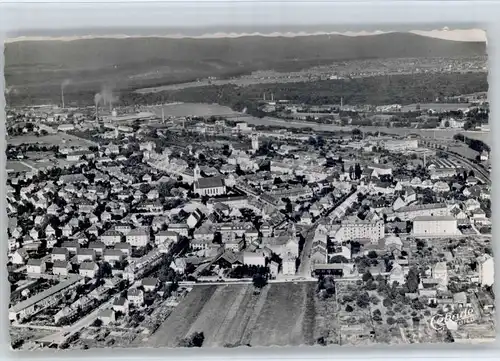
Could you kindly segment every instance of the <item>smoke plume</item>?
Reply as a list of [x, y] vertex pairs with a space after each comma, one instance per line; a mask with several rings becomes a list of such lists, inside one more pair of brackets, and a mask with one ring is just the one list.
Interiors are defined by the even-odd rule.
[[106, 106], [107, 105], [111, 108], [113, 104], [117, 102], [119, 98], [113, 94], [113, 89], [110, 85], [106, 85], [101, 88], [101, 89], [100, 93], [95, 94], [94, 99], [95, 105], [97, 106], [101, 104], [101, 103]]
[[61, 89], [63, 89], [68, 85], [72, 82], [71, 81], [70, 79], [68, 79], [64, 80], [61, 84]]

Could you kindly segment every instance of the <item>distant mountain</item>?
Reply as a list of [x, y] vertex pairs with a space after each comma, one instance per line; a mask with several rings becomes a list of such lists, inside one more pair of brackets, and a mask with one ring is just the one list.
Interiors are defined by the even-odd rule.
[[[153, 81], [176, 82], [189, 81], [200, 77], [237, 75], [257, 70], [274, 69], [283, 71], [296, 70], [309, 66], [339, 60], [377, 58], [485, 56], [487, 45], [483, 42], [462, 42], [442, 40], [409, 33], [386, 33], [379, 35], [350, 37], [339, 35], [328, 35], [285, 37], [270, 37], [254, 36], [231, 38], [213, 38], [203, 39], [185, 38], [177, 39], [160, 37], [128, 38], [101, 38], [66, 41], [24, 41], [7, 43], [5, 49], [5, 72], [7, 85], [30, 89], [58, 86], [64, 79], [71, 79], [73, 83], [93, 87], [103, 82], [112, 82], [120, 87], [147, 86]], [[146, 74], [157, 71], [160, 75], [155, 78], [154, 74]]]

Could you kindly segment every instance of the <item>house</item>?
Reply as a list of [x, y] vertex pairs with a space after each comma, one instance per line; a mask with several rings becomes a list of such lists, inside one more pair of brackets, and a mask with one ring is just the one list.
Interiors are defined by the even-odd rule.
[[250, 242], [257, 239], [259, 235], [259, 234], [256, 228], [254, 227], [251, 228], [246, 230], [245, 229], [244, 238], [245, 236], [245, 241]]
[[146, 292], [150, 292], [155, 291], [158, 286], [159, 283], [157, 278], [143, 278], [141, 282], [141, 286], [143, 287]]
[[243, 249], [244, 245], [244, 240], [241, 238], [237, 238], [233, 236], [229, 236], [229, 237], [225, 239], [223, 237], [223, 240], [224, 246], [226, 250], [230, 250], [234, 252], [238, 252]]
[[28, 259], [29, 257], [27, 252], [24, 248], [20, 248], [16, 250], [12, 256], [12, 263], [15, 265], [24, 265]]
[[95, 262], [89, 261], [85, 261], [80, 264], [79, 273], [80, 276], [85, 277], [91, 278], [95, 278], [96, 275], [99, 268], [98, 266]]
[[130, 231], [126, 236], [126, 242], [130, 244], [131, 246], [136, 247], [144, 247], [149, 243], [150, 237], [149, 229], [139, 228]]
[[403, 285], [406, 282], [405, 275], [404, 271], [402, 266], [395, 262], [394, 262], [391, 270], [389, 276], [389, 284], [391, 285], [395, 283], [396, 281], [399, 285]]
[[296, 258], [293, 254], [287, 253], [284, 257], [282, 261], [282, 271], [284, 275], [295, 275], [296, 271]]
[[279, 265], [277, 262], [273, 261], [272, 260], [269, 264], [269, 266], [270, 274], [271, 278], [276, 278], [279, 272]]
[[38, 240], [39, 236], [39, 231], [37, 229], [33, 228], [29, 233], [30, 237], [34, 239], [34, 240]]
[[264, 255], [262, 253], [248, 252], [243, 252], [243, 263], [244, 265], [253, 266], [258, 266], [265, 267], [266, 263], [266, 259]]
[[113, 245], [121, 242], [122, 233], [118, 232], [120, 231], [109, 229], [111, 230], [108, 230], [100, 236], [100, 241], [106, 245], [107, 246]]
[[88, 249], [94, 250], [97, 256], [98, 255], [102, 255], [105, 249], [106, 249], [106, 245], [102, 242], [90, 242], [88, 246]]
[[168, 231], [171, 231], [176, 233], [180, 236], [188, 237], [189, 227], [186, 223], [179, 223], [177, 224], [170, 224], [168, 227]]
[[26, 266], [27, 274], [30, 276], [35, 276], [40, 275], [44, 273], [46, 269], [46, 263], [44, 260], [40, 259], [29, 259]]
[[154, 189], [151, 189], [147, 194], [147, 199], [150, 200], [155, 200], [159, 198], [159, 194], [158, 190]]
[[71, 269], [71, 264], [67, 261], [63, 261], [57, 260], [53, 262], [53, 264], [52, 271], [53, 275], [66, 276], [68, 276], [69, 272]]
[[464, 204], [465, 208], [466, 211], [470, 212], [475, 210], [476, 209], [480, 208], [480, 202], [475, 199], [471, 198], [469, 199], [467, 199]]
[[104, 309], [99, 312], [98, 317], [102, 322], [103, 325], [108, 325], [116, 321], [115, 315], [115, 311], [112, 309]]
[[115, 312], [119, 312], [123, 314], [128, 314], [129, 308], [129, 301], [124, 297], [116, 297], [113, 303], [113, 305], [112, 307]]
[[127, 298], [130, 304], [137, 306], [141, 306], [144, 302], [144, 292], [141, 290], [136, 288], [132, 288], [131, 290], [130, 288], [127, 294]]
[[80, 263], [87, 261], [95, 261], [96, 257], [96, 252], [94, 249], [90, 249], [80, 248], [77, 252], [77, 262]]
[[170, 266], [175, 272], [183, 274], [185, 271], [187, 264], [185, 259], [183, 258], [177, 258], [171, 262]]
[[119, 232], [124, 235], [127, 235], [131, 230], [132, 229], [130, 225], [125, 223], [118, 223], [114, 226], [114, 230]]
[[124, 253], [120, 250], [114, 249], [105, 249], [103, 253], [104, 262], [105, 261], [111, 264], [112, 264], [119, 261], [124, 257]]
[[49, 224], [45, 229], [45, 236], [48, 237], [55, 236], [56, 234], [56, 232], [54, 228]]
[[73, 231], [73, 227], [71, 225], [67, 224], [62, 228], [62, 235], [66, 237], [70, 237], [72, 235]]
[[298, 257], [299, 251], [298, 239], [294, 236], [284, 235], [272, 237], [262, 237], [262, 246], [268, 247], [274, 253], [278, 255], [283, 258], [286, 254], [291, 253], [293, 256]]
[[448, 284], [448, 275], [447, 266], [446, 262], [437, 262], [432, 269], [432, 275], [433, 279], [437, 280], [440, 286], [447, 286]]
[[222, 269], [235, 268], [239, 266], [243, 265], [243, 261], [241, 253], [236, 253], [230, 250], [226, 250], [223, 254], [218, 257], [218, 259], [213, 263], [218, 266]]
[[80, 248], [80, 244], [76, 241], [66, 241], [62, 243], [62, 247], [65, 248], [67, 248], [69, 250], [70, 254], [76, 254], [77, 250]]
[[199, 224], [204, 215], [199, 209], [196, 209], [195, 211], [190, 214], [186, 222], [189, 228], [191, 229], [197, 227], [195, 226]]
[[52, 249], [51, 256], [51, 260], [52, 262], [57, 261], [67, 261], [69, 258], [69, 250], [66, 248], [64, 248], [56, 247]]
[[209, 249], [212, 244], [212, 242], [211, 240], [203, 239], [195, 239], [190, 242], [190, 245], [192, 249], [197, 251], [200, 250], [205, 250]]
[[114, 249], [117, 250], [118, 250], [123, 253], [123, 255], [127, 256], [131, 255], [132, 250], [132, 246], [128, 243], [124, 242], [122, 242], [114, 245]]

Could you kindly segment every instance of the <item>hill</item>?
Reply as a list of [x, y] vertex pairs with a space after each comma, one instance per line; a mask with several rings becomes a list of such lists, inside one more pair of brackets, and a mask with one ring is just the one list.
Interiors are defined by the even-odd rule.
[[206, 39], [184, 38], [101, 38], [66, 41], [24, 41], [7, 43], [5, 49], [5, 73], [7, 85], [16, 87], [17, 91], [34, 96], [56, 90], [65, 79], [69, 79], [79, 87], [69, 87], [68, 92], [97, 89], [105, 82], [111, 83], [117, 88], [145, 87], [151, 84], [183, 82], [209, 76], [223, 77], [244, 74], [256, 70], [274, 69], [281, 71], [292, 71], [315, 65], [328, 63], [337, 60], [379, 58], [425, 57], [453, 57], [486, 55], [486, 44], [479, 42], [457, 42], [426, 37], [408, 33], [389, 33], [380, 35], [352, 37], [339, 35], [326, 35], [287, 37], [269, 37], [253, 36], [234, 38], [214, 38]]

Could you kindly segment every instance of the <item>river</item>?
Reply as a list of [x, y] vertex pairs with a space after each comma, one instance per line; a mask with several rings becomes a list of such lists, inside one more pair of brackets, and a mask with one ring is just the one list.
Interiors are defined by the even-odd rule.
[[[255, 126], [259, 125], [264, 126], [277, 126], [285, 128], [310, 128], [316, 131], [349, 131], [357, 128], [364, 132], [380, 132], [402, 136], [413, 134], [426, 138], [434, 138], [438, 140], [448, 140], [452, 139], [454, 135], [460, 133], [472, 138], [484, 141], [487, 145], [491, 144], [491, 137], [490, 132], [484, 131], [465, 131], [462, 129], [426, 129], [404, 128], [393, 128], [377, 126], [342, 126], [330, 124], [322, 124], [310, 122], [285, 120], [277, 118], [271, 117], [258, 118], [250, 115], [234, 111], [228, 107], [217, 104], [187, 103], [177, 103], [164, 105], [164, 109], [165, 117], [200, 116], [225, 116], [229, 117], [233, 120], [242, 121]], [[161, 106], [156, 106], [149, 109], [161, 117]]]

